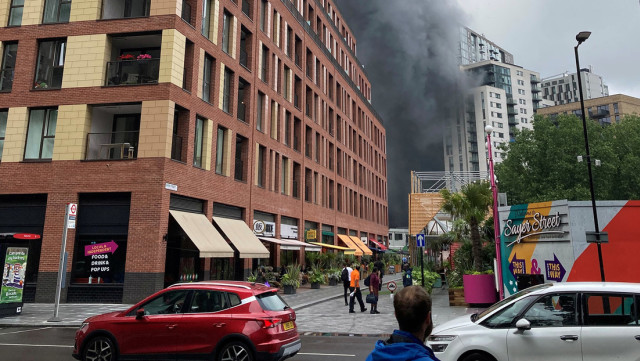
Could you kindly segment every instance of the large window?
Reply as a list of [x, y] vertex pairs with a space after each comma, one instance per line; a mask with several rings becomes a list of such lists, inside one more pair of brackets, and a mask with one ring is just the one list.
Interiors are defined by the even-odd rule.
[[531, 322], [531, 327], [553, 327], [574, 326], [578, 325], [576, 310], [576, 294], [553, 294], [547, 295], [537, 300], [526, 312], [522, 317]]
[[244, 27], [241, 28], [240, 45], [240, 56], [239, 60], [240, 64], [246, 68], [250, 67], [248, 63], [249, 55], [251, 48], [251, 40], [250, 42], [251, 33]]
[[235, 160], [234, 175], [234, 179], [240, 181], [246, 181], [246, 167], [248, 155], [247, 149], [248, 145], [248, 140], [244, 136], [236, 135]]
[[20, 26], [23, 14], [24, 4], [24, 0], [12, 0], [11, 2], [9, 18], [8, 22], [8, 26]]
[[259, 131], [263, 132], [264, 120], [265, 96], [264, 94], [259, 92], [258, 95], [257, 99], [256, 120], [256, 129]]
[[205, 124], [205, 119], [198, 117], [196, 119], [196, 125], [194, 143], [194, 152], [193, 165], [201, 168], [202, 166], [203, 144], [204, 144], [203, 140]]
[[204, 0], [203, 3], [202, 21], [202, 25], [201, 34], [207, 38], [209, 38], [210, 30], [210, 22], [211, 16], [210, 18], [211, 6], [211, 0]]
[[240, 121], [246, 122], [246, 106], [248, 99], [249, 88], [249, 84], [243, 79], [239, 78], [238, 84], [237, 105], [237, 119], [242, 120]]
[[268, 72], [267, 74], [268, 64], [269, 52], [267, 47], [263, 45], [262, 48], [262, 55], [260, 72], [260, 76], [261, 80], [267, 83], [268, 83]]
[[31, 109], [30, 114], [24, 158], [25, 160], [46, 159], [52, 159], [57, 118], [57, 108], [47, 108], [45, 109]]
[[225, 68], [224, 75], [223, 99], [223, 111], [230, 113], [231, 99], [231, 95], [232, 81], [234, 74], [229, 68]]
[[615, 294], [588, 294], [584, 296], [585, 298], [586, 309], [585, 320], [585, 325], [590, 326], [638, 326], [638, 318], [633, 295]]
[[242, 0], [242, 12], [247, 15], [250, 19], [253, 17], [252, 11], [253, 7], [253, 1], [251, 0]]
[[2, 158], [3, 148], [4, 144], [6, 129], [8, 113], [8, 110], [4, 109], [6, 110], [0, 110], [0, 161]]
[[211, 102], [211, 90], [212, 84], [211, 79], [213, 60], [213, 58], [207, 54], [205, 54], [204, 61], [203, 69], [202, 90], [202, 99], [208, 102]]
[[12, 87], [18, 44], [16, 43], [5, 43], [1, 61], [0, 76], [0, 91], [11, 91]]
[[56, 89], [61, 87], [63, 74], [66, 45], [66, 39], [62, 40], [56, 40], [42, 41], [39, 46], [35, 77], [34, 88], [43, 89], [51, 88]]
[[265, 186], [265, 168], [266, 148], [263, 146], [259, 145], [258, 148], [258, 153], [256, 161], [257, 163], [257, 172], [256, 176], [257, 180], [257, 185], [264, 188]]
[[267, 0], [261, 0], [260, 5], [260, 27], [261, 31], [265, 32], [266, 26], [266, 20], [267, 14], [266, 16], [267, 8]]
[[219, 126], [217, 131], [216, 152], [216, 166], [215, 170], [217, 174], [225, 175], [226, 159], [225, 149], [226, 135], [226, 129]]
[[230, 37], [231, 29], [232, 15], [226, 11], [224, 11], [223, 18], [223, 28], [222, 47], [223, 51], [228, 54], [231, 52]]
[[71, 0], [47, 0], [45, 4], [43, 23], [64, 23], [69, 21], [69, 18], [71, 6]]
[[102, 19], [116, 19], [125, 18], [144, 17], [149, 16], [150, 0], [103, 0]]

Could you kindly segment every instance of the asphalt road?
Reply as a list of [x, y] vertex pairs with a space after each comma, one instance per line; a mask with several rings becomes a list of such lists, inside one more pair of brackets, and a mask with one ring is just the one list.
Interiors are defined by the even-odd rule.
[[[2, 359], [21, 361], [68, 361], [75, 360], [71, 355], [73, 348], [73, 342], [76, 328], [42, 327], [11, 327], [0, 329], [0, 353]], [[347, 361], [364, 360], [373, 348], [377, 339], [372, 337], [344, 337], [322, 336], [301, 336], [302, 346], [300, 353], [290, 360], [295, 361], [309, 361], [324, 360]]]

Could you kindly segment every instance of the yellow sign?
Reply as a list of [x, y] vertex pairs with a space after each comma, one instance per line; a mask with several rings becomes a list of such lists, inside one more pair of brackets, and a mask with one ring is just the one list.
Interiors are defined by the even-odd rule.
[[312, 240], [316, 239], [316, 230], [312, 229], [306, 231], [306, 239], [308, 240]]

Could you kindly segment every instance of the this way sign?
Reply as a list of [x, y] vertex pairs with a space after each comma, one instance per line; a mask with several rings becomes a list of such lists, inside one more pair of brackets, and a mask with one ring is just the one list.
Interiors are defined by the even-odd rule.
[[416, 238], [417, 247], [424, 247], [425, 245], [425, 235], [423, 234], [418, 234], [417, 233]]

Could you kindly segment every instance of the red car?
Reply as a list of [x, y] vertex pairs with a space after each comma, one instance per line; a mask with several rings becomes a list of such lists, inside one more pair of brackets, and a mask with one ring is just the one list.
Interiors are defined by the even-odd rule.
[[174, 360], [233, 360], [242, 361], [265, 360], [283, 360], [293, 356], [300, 350], [301, 344], [297, 331], [295, 313], [277, 293], [277, 289], [254, 283], [230, 281], [206, 281], [204, 282], [177, 284], [153, 294], [129, 309], [88, 318], [76, 333], [73, 355], [76, 359], [87, 361], [109, 361], [133, 359]]

